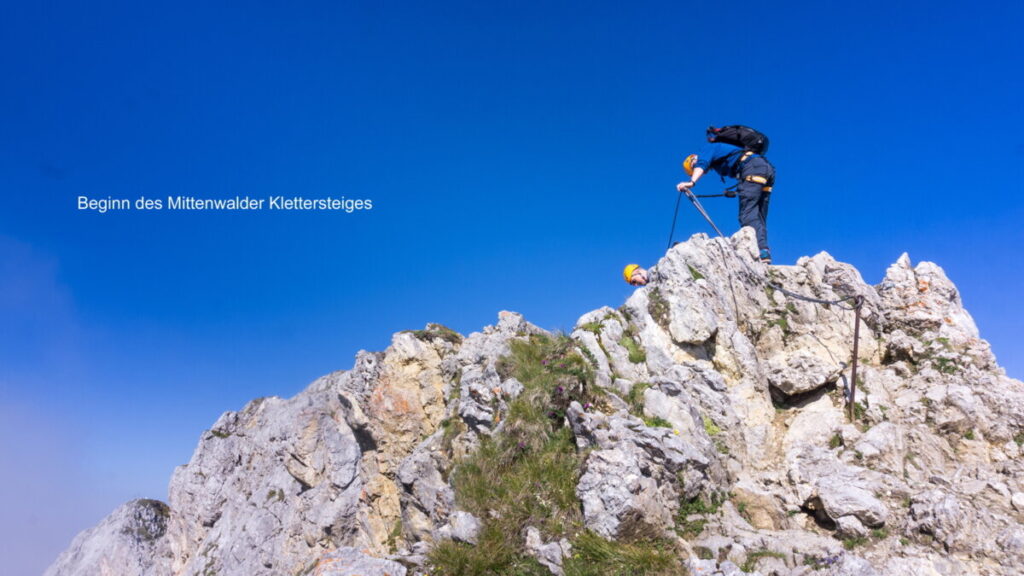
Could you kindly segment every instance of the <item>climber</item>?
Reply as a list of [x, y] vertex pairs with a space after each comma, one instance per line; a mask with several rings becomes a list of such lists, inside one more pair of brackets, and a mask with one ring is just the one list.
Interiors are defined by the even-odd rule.
[[623, 275], [626, 282], [634, 286], [645, 286], [648, 282], [648, 271], [636, 264], [628, 264], [623, 271]]
[[[771, 264], [771, 257], [768, 245], [766, 221], [770, 196], [775, 178], [774, 166], [762, 155], [767, 147], [767, 138], [753, 130], [742, 127], [726, 127], [731, 128], [744, 128], [761, 138], [755, 145], [743, 145], [736, 139], [722, 138], [723, 129], [709, 127], [707, 131], [707, 143], [699, 154], [691, 154], [684, 162], [684, 168], [690, 176], [690, 181], [677, 183], [677, 190], [681, 193], [692, 188], [708, 170], [715, 170], [723, 180], [727, 177], [738, 180], [739, 209], [739, 222], [741, 226], [751, 226], [755, 229], [761, 262]], [[737, 194], [736, 190], [726, 190], [726, 196], [734, 198]]]

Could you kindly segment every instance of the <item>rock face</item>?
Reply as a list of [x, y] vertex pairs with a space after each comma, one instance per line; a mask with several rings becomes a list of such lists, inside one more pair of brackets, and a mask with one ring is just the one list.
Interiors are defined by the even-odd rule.
[[[730, 239], [697, 236], [672, 248], [652, 271], [652, 284], [636, 290], [620, 309], [604, 308], [582, 315], [570, 337], [592, 366], [601, 403], [569, 403], [563, 414], [582, 461], [576, 488], [583, 529], [609, 541], [671, 541], [691, 573], [786, 575], [962, 574], [1005, 575], [1024, 573], [1024, 464], [1024, 384], [1005, 375], [940, 267], [900, 257], [877, 287], [866, 285], [857, 271], [822, 252], [791, 267], [759, 264], [751, 230], [745, 229]], [[439, 325], [397, 334], [385, 352], [358, 354], [353, 369], [322, 377], [292, 399], [257, 399], [238, 412], [227, 412], [203, 435], [191, 461], [173, 475], [168, 502], [132, 501], [77, 537], [45, 575], [135, 575], [426, 574], [429, 553], [440, 541], [476, 545], [489, 520], [462, 509], [451, 473], [488, 438], [502, 436], [510, 404], [525, 388], [500, 368], [512, 342], [545, 332], [513, 313], [502, 312], [497, 324], [465, 338]], [[554, 574], [562, 574], [578, 543], [525, 525], [516, 547]], [[852, 297], [863, 301], [856, 403], [847, 417], [849, 367], [854, 349]]]
[[135, 500], [123, 505], [113, 512], [98, 525], [83, 532], [75, 538], [68, 550], [45, 572], [44, 576], [53, 576], [63, 574], [90, 574], [98, 576], [117, 576], [125, 574], [149, 575], [159, 573], [159, 567], [169, 559], [166, 538], [169, 510], [166, 504], [152, 500]]
[[405, 576], [407, 572], [405, 567], [394, 561], [370, 557], [351, 547], [343, 547], [321, 558], [313, 572], [313, 576]]

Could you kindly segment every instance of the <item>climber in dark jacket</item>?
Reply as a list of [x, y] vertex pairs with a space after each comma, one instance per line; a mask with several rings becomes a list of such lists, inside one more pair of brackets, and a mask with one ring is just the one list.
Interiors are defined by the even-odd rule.
[[[775, 170], [766, 158], [751, 151], [726, 143], [713, 141], [713, 133], [709, 130], [707, 143], [699, 154], [692, 154], [685, 159], [684, 167], [692, 179], [687, 182], [681, 182], [676, 186], [679, 192], [692, 188], [707, 171], [714, 170], [723, 178], [738, 179], [739, 211], [739, 222], [741, 226], [751, 226], [755, 230], [761, 261], [771, 264], [771, 257], [768, 245], [766, 222], [770, 195], [775, 179]], [[735, 192], [727, 191], [726, 196], [736, 196]]]

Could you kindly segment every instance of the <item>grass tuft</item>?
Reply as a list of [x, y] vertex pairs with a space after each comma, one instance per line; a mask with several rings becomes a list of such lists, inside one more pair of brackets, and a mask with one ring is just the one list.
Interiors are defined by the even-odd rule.
[[705, 431], [709, 436], [713, 436], [717, 435], [721, 433], [721, 428], [716, 425], [710, 418], [705, 415], [702, 418]]
[[855, 537], [849, 537], [842, 539], [843, 546], [848, 550], [852, 550], [856, 548], [868, 544], [868, 538], [864, 537], [857, 536]]
[[440, 339], [455, 345], [461, 344], [463, 340], [463, 336], [451, 329], [441, 324], [433, 323], [429, 323], [425, 329], [421, 330], [412, 330], [408, 332], [418, 339], [427, 342], [436, 339]]
[[958, 370], [957, 363], [952, 359], [941, 357], [937, 357], [932, 360], [933, 365], [937, 371], [943, 374], [955, 374]]
[[[717, 514], [725, 498], [715, 494], [707, 499], [697, 497], [687, 501], [682, 501], [675, 518], [676, 532], [684, 538], [690, 539], [699, 535], [703, 530], [707, 522], [707, 516]], [[703, 516], [697, 519], [691, 519], [690, 516]]]
[[745, 562], [741, 567], [742, 572], [754, 572], [756, 565], [762, 558], [768, 557], [782, 559], [786, 558], [785, 554], [778, 552], [763, 549], [748, 554]]
[[669, 542], [664, 540], [647, 540], [630, 543], [608, 541], [593, 532], [582, 532], [573, 544], [573, 555], [565, 561], [563, 568], [566, 576], [664, 576], [685, 574], [678, 555]]
[[514, 377], [525, 386], [522, 393], [510, 402], [502, 433], [482, 439], [478, 450], [458, 463], [450, 475], [459, 507], [481, 518], [483, 525], [475, 546], [449, 541], [439, 542], [427, 556], [431, 572], [457, 576], [487, 576], [498, 575], [531, 576], [548, 575], [549, 571], [524, 552], [523, 527], [536, 526], [547, 542], [564, 538], [573, 540], [574, 557], [565, 559], [564, 572], [570, 576], [680, 574], [682, 567], [668, 540], [638, 540], [631, 542], [610, 542], [583, 529], [582, 509], [575, 493], [583, 457], [577, 453], [571, 430], [564, 425], [565, 411], [572, 400], [585, 404], [596, 401], [593, 370], [575, 348], [575, 344], [567, 337], [532, 336], [529, 340], [512, 342], [510, 354], [499, 361], [498, 371], [505, 377]]
[[643, 382], [639, 382], [634, 384], [627, 395], [626, 400], [633, 409], [633, 414], [643, 414], [644, 398], [644, 391], [649, 388], [651, 388], [651, 384]]
[[841, 434], [836, 433], [830, 438], [829, 445], [830, 449], [834, 449], [839, 447], [843, 445], [843, 439]]
[[643, 420], [646, 426], [653, 428], [673, 428], [673, 425], [668, 421], [660, 417], [654, 416], [656, 417], [644, 417]]
[[670, 322], [670, 309], [669, 304], [665, 298], [660, 292], [658, 288], [654, 288], [650, 291], [648, 305], [648, 311], [651, 316], [663, 329], [668, 330]]
[[582, 462], [576, 450], [573, 434], [564, 424], [565, 412], [571, 402], [577, 401], [585, 405], [594, 402], [593, 369], [575, 349], [575, 342], [563, 335], [553, 337], [534, 335], [527, 340], [511, 342], [509, 355], [499, 361], [498, 370], [505, 377], [515, 377], [524, 387], [523, 392], [510, 402], [502, 433], [482, 439], [478, 450], [457, 464], [450, 475], [458, 505], [482, 520], [483, 526], [476, 547], [450, 542], [439, 543], [428, 556], [429, 564], [440, 573], [462, 575], [514, 574], [519, 575], [548, 574], [547, 570], [523, 553], [522, 531], [524, 526], [537, 527], [547, 540], [572, 537], [582, 527], [582, 511], [575, 494]]
[[428, 557], [431, 574], [436, 573], [452, 576], [485, 576], [503, 574], [522, 576], [549, 576], [551, 572], [534, 559], [525, 554], [514, 544], [515, 540], [507, 539], [494, 525], [486, 525], [481, 531], [477, 546], [460, 543], [450, 540], [443, 541], [434, 546]]
[[631, 363], [638, 364], [642, 364], [646, 362], [646, 353], [637, 341], [631, 326], [623, 335], [619, 342], [628, 352], [628, 358]]

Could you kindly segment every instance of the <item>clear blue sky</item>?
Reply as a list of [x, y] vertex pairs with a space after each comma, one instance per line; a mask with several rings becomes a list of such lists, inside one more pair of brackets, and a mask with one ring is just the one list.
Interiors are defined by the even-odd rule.
[[[221, 413], [262, 395], [292, 396], [320, 374], [350, 367], [357, 349], [383, 350], [393, 332], [439, 321], [465, 333], [493, 322], [499, 309], [517, 310], [547, 329], [570, 328], [580, 314], [603, 305], [618, 305], [630, 292], [618, 274], [626, 262], [654, 263], [666, 245], [682, 159], [700, 145], [707, 124], [746, 123], [769, 133], [778, 177], [768, 227], [777, 264], [822, 251], [856, 265], [872, 284], [902, 252], [940, 264], [960, 288], [967, 307], [1011, 376], [1024, 377], [1024, 346], [1020, 343], [1024, 188], [1020, 2], [634, 2], [352, 2], [252, 3], [100, 2], [7, 3], [0, 25], [0, 358], [0, 506], [5, 511], [0, 540], [15, 569], [36, 574], [79, 532], [131, 497], [164, 498], [173, 467], [187, 462], [199, 436]], [[180, 194], [204, 197], [288, 195], [371, 198], [375, 208], [365, 213], [84, 213], [76, 210], [75, 197], [161, 197]], [[736, 229], [734, 200], [707, 200], [714, 219], [730, 234]], [[683, 206], [676, 237], [708, 230], [693, 210]], [[710, 177], [697, 192], [721, 191]]]

